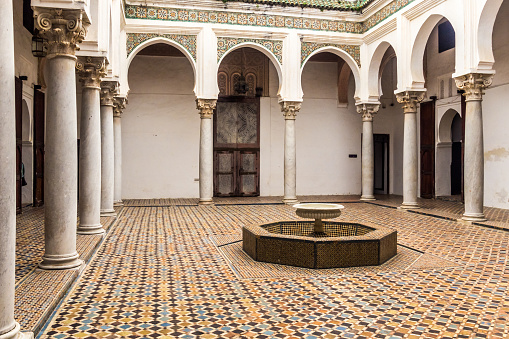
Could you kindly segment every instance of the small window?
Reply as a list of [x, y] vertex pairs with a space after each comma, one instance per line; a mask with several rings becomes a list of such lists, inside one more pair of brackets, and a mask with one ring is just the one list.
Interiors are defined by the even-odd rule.
[[447, 21], [443, 23], [438, 25], [438, 45], [439, 53], [446, 51], [455, 47], [455, 33], [453, 28], [449, 21]]
[[33, 14], [34, 16], [33, 10], [31, 7], [31, 0], [23, 0], [23, 25], [29, 32], [33, 34], [34, 32], [34, 19]]

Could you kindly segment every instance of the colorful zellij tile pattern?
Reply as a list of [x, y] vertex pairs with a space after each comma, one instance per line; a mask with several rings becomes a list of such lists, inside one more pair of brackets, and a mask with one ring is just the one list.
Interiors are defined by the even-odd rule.
[[242, 225], [296, 218], [293, 208], [283, 205], [127, 207], [73, 290], [66, 299], [41, 337], [46, 338], [276, 338], [486, 338], [509, 338], [508, 254], [509, 232], [491, 229], [369, 204], [351, 203], [344, 210], [341, 220], [376, 223], [398, 230], [398, 243], [429, 255], [432, 262], [437, 258], [456, 263], [456, 268], [423, 262], [416, 269], [363, 270], [334, 275], [296, 276], [287, 277], [275, 275], [257, 279], [239, 279], [210, 239], [222, 235], [238, 234]]

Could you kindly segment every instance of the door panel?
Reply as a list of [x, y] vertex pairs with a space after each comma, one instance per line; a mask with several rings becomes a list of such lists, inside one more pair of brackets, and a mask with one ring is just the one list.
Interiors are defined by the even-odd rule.
[[34, 150], [34, 178], [33, 183], [34, 185], [33, 190], [34, 194], [33, 201], [33, 206], [42, 206], [44, 203], [44, 149], [45, 113], [45, 98], [44, 93], [36, 89], [34, 92]]
[[434, 198], [435, 192], [434, 188], [435, 184], [435, 113], [434, 109], [435, 105], [434, 101], [421, 103], [420, 108], [420, 153], [421, 167], [420, 171], [421, 177], [421, 198]]
[[259, 98], [233, 97], [219, 98], [214, 116], [214, 196], [259, 196]]
[[16, 140], [16, 209], [17, 213], [21, 213], [22, 203], [21, 199], [22, 181], [21, 175], [22, 159], [22, 89], [23, 83], [21, 79], [15, 76], [15, 118]]
[[389, 134], [373, 134], [374, 144], [374, 194], [389, 194]]

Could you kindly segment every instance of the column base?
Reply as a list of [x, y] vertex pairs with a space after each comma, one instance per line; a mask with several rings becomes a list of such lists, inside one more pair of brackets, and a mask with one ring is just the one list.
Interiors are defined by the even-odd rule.
[[112, 210], [101, 210], [100, 212], [100, 216], [103, 217], [117, 217], [117, 215], [114, 209], [110, 209]]
[[295, 198], [283, 198], [282, 202], [287, 205], [292, 205], [297, 204], [300, 202]]
[[104, 227], [100, 224], [96, 224], [98, 225], [79, 225], [77, 229], [77, 234], [86, 235], [92, 235], [101, 234], [105, 233], [105, 230], [101, 227]]
[[418, 204], [416, 203], [409, 203], [403, 202], [401, 206], [397, 208], [402, 209], [418, 209], [420, 208]]
[[38, 267], [43, 270], [62, 270], [76, 268], [82, 265], [83, 261], [79, 259], [79, 255], [76, 251], [73, 255], [46, 255], [43, 256], [43, 262], [39, 263]]
[[462, 217], [462, 220], [476, 222], [487, 221], [486, 217], [485, 217], [484, 213], [464, 213]]
[[10, 331], [6, 333], [0, 335], [0, 339], [33, 339], [35, 335], [31, 332], [20, 332], [20, 326], [18, 322], [15, 322], [15, 328]]
[[361, 196], [360, 201], [373, 201], [377, 199], [372, 195], [366, 195], [364, 196], [365, 195]]
[[198, 205], [214, 205], [214, 203], [213, 199], [201, 199], [200, 197], [200, 201], [199, 199]]
[[124, 206], [123, 201], [121, 200], [117, 200], [119, 201], [114, 201], [114, 207], [120, 207]]

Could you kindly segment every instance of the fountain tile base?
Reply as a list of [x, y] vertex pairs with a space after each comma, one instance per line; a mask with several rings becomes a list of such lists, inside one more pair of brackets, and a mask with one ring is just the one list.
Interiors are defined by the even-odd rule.
[[298, 221], [280, 221], [268, 224], [243, 226], [243, 250], [252, 258], [258, 261], [309, 268], [338, 268], [360, 266], [371, 266], [380, 265], [397, 254], [397, 231], [369, 223], [323, 222], [325, 233], [314, 233], [314, 222]]

